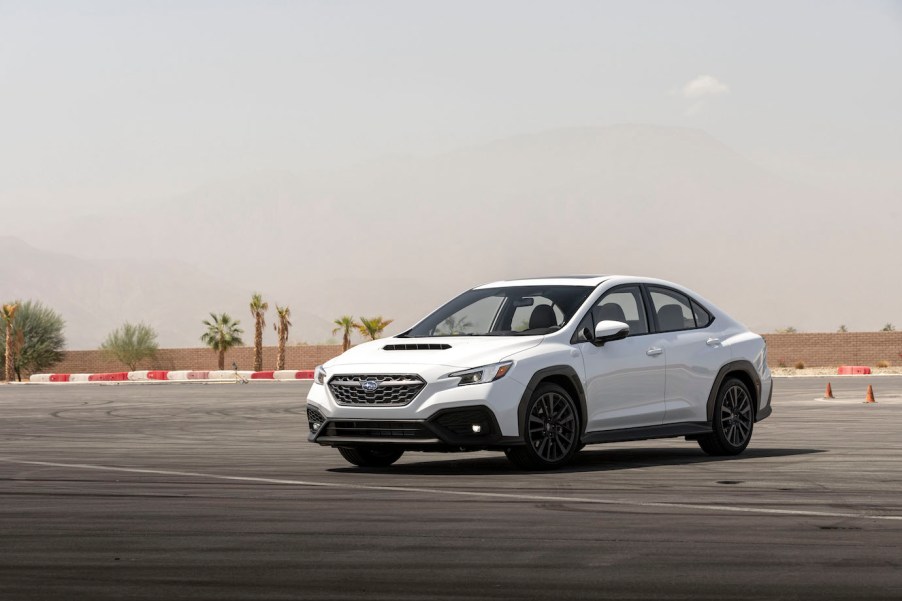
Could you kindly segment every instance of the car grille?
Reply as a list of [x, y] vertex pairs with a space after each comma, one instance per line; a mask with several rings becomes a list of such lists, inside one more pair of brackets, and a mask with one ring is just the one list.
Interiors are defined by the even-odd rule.
[[425, 382], [418, 375], [335, 375], [329, 381], [329, 388], [339, 405], [352, 406], [401, 406], [409, 404], [425, 386]]
[[321, 436], [327, 438], [331, 437], [348, 438], [370, 438], [377, 439], [381, 438], [430, 439], [435, 437], [422, 424], [414, 421], [351, 420], [338, 420], [328, 422], [324, 428]]

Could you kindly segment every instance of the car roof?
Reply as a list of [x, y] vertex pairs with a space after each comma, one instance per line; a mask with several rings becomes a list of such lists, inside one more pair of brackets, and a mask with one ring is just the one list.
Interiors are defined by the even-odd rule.
[[596, 287], [597, 286], [611, 277], [607, 275], [561, 275], [557, 276], [551, 276], [504, 280], [489, 283], [478, 286], [473, 289], [481, 289], [503, 287], [545, 285], [566, 285]]
[[665, 286], [679, 289], [687, 293], [693, 293], [688, 289], [676, 283], [656, 278], [620, 274], [618, 275], [565, 275], [503, 280], [488, 283], [475, 287], [476, 290], [481, 289], [520, 286], [543, 286], [552, 285], [567, 286], [565, 285], [595, 287], [606, 282], [610, 282], [616, 285], [630, 283], [640, 283]]

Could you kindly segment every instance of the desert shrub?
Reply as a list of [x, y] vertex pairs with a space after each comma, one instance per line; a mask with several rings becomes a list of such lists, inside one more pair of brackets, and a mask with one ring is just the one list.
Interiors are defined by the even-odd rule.
[[787, 367], [785, 360], [781, 359], [778, 362], [778, 367], [783, 368]]
[[884, 360], [880, 360], [876, 362], [876, 367], [881, 368], [885, 368], [890, 367], [890, 363], [888, 361]]
[[794, 365], [795, 369], [800, 370], [805, 368], [805, 365], [803, 361], [797, 361]]
[[111, 332], [102, 344], [100, 348], [111, 357], [126, 365], [132, 371], [136, 370], [138, 365], [142, 360], [154, 357], [158, 349], [157, 334], [152, 327], [142, 323], [133, 324], [127, 322]]

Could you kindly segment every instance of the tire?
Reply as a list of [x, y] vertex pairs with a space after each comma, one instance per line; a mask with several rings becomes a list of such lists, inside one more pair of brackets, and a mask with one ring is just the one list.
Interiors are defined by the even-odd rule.
[[388, 467], [397, 461], [404, 453], [404, 449], [398, 449], [374, 447], [337, 447], [343, 458], [352, 464], [361, 467]]
[[714, 409], [712, 433], [700, 437], [697, 442], [703, 451], [709, 455], [716, 456], [736, 455], [744, 451], [751, 439], [754, 425], [754, 410], [752, 404], [753, 398], [744, 382], [735, 378], [730, 378], [723, 383], [718, 393]]
[[519, 468], [531, 470], [547, 470], [556, 469], [568, 463], [580, 447], [579, 435], [581, 431], [579, 413], [576, 404], [568, 392], [559, 386], [549, 383], [543, 383], [537, 387], [527, 404], [525, 422], [522, 426], [524, 445], [510, 448], [504, 452], [509, 460]]

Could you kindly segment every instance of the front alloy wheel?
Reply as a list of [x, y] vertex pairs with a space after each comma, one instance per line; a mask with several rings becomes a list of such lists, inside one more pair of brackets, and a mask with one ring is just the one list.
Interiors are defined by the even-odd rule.
[[754, 422], [754, 416], [752, 404], [752, 398], [746, 385], [740, 380], [733, 378], [724, 382], [718, 394], [714, 409], [713, 424], [713, 432], [698, 439], [698, 443], [704, 452], [710, 455], [735, 455], [741, 453], [749, 444], [752, 434]]
[[506, 451], [507, 457], [517, 466], [526, 469], [555, 469], [567, 463], [577, 451], [579, 446], [580, 422], [576, 404], [566, 390], [554, 384], [546, 383], [540, 385], [535, 391], [527, 405], [524, 438], [525, 445], [511, 448]]

